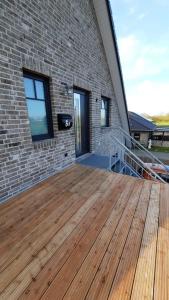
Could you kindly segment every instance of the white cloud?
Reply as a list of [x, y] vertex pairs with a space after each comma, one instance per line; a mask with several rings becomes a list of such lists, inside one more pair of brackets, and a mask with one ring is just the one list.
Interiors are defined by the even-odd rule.
[[151, 115], [163, 113], [168, 113], [169, 111], [169, 81], [164, 83], [160, 82], [152, 81], [144, 81], [142, 82], [129, 87], [126, 87], [127, 98], [128, 102], [128, 107], [129, 109], [138, 113], [143, 113], [143, 112], [147, 113]]
[[123, 70], [124, 77], [126, 81], [133, 80], [138, 80], [142, 79], [144, 80], [161, 74], [165, 71], [169, 70], [169, 62], [168, 58], [169, 48], [169, 43], [164, 47], [163, 45], [159, 45], [147, 44], [143, 43], [139, 40], [133, 35], [130, 35], [125, 37], [119, 38], [119, 48], [120, 54]]
[[141, 20], [145, 18], [147, 14], [146, 13], [142, 13], [138, 15], [138, 19]]
[[138, 42], [134, 35], [131, 35], [121, 38], [120, 37], [118, 41], [120, 54], [121, 59], [125, 61], [127, 59], [129, 61], [133, 60], [136, 53], [136, 50], [138, 46]]
[[151, 1], [125, 0], [111, 0], [114, 4], [114, 8], [120, 18], [119, 28], [117, 32], [119, 35], [118, 42], [124, 80], [129, 109], [141, 113], [143, 112], [153, 114], [169, 112], [169, 41], [168, 35], [169, 29], [167, 15], [167, 7], [169, 7], [169, 0], [154, 0], [153, 7]]
[[129, 35], [119, 39], [119, 47], [123, 73], [126, 88], [126, 92], [128, 103], [129, 109], [138, 113], [144, 113], [153, 114], [169, 112], [169, 62], [168, 58], [169, 48], [169, 42], [165, 41], [165, 45], [159, 43], [155, 45], [147, 43], [143, 43], [133, 35]]
[[129, 10], [129, 14], [130, 16], [135, 14], [136, 12], [136, 11], [135, 7], [130, 7]]

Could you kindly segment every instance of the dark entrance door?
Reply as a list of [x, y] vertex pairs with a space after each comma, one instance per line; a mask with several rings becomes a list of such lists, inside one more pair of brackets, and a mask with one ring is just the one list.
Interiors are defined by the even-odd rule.
[[75, 141], [76, 155], [77, 157], [89, 152], [89, 99], [87, 93], [84, 92], [80, 90], [74, 90], [74, 113], [75, 119], [74, 117], [75, 131]]

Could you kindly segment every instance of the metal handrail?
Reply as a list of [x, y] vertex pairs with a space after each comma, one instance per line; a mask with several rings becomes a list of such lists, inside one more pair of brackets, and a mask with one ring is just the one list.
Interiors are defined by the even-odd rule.
[[129, 153], [131, 154], [129, 155], [134, 157], [134, 160], [131, 156], [131, 159], [136, 161], [136, 164], [138, 160], [138, 165], [153, 179], [157, 179], [163, 183], [166, 183], [157, 173], [148, 166], [147, 165], [145, 169], [144, 162], [129, 149], [123, 144], [115, 137], [112, 138], [117, 142], [115, 143], [118, 143], [121, 147], [121, 148], [125, 150], [125, 152]]
[[133, 141], [134, 145], [137, 145], [138, 149], [142, 151], [142, 152], [146, 152], [146, 153], [149, 157], [149, 158], [153, 159], [153, 161], [163, 166], [166, 171], [169, 172], [168, 169], [160, 159], [159, 159], [149, 151], [142, 145], [131, 136], [122, 128], [120, 127], [121, 128], [117, 127], [112, 127], [114, 128], [121, 131], [124, 135], [125, 139], [127, 137], [130, 142]]
[[[112, 170], [112, 159], [114, 155], [117, 155], [119, 159], [118, 165], [117, 166], [117, 170], [122, 170], [124, 164], [127, 164], [130, 169], [130, 170], [125, 169], [126, 173], [131, 171], [134, 170], [140, 178], [144, 178], [144, 173], [148, 174], [148, 177], [154, 180], [157, 179], [162, 183], [166, 183], [149, 165], [145, 165], [144, 161], [139, 157], [130, 149], [132, 137], [126, 133], [126, 135], [121, 128], [116, 128], [117, 130], [117, 136], [115, 131], [112, 135], [112, 131], [107, 133], [101, 137], [100, 138], [96, 145], [95, 151], [97, 154], [97, 151], [102, 155], [109, 157], [109, 164], [108, 168], [111, 172]], [[130, 142], [127, 143], [127, 147], [125, 144], [126, 140], [126, 136], [130, 138]], [[126, 159], [125, 155], [126, 157], [127, 155], [127, 161]]]
[[[117, 145], [113, 145], [113, 150], [116, 150], [113, 152], [117, 152], [118, 154], [119, 161], [117, 161], [121, 164], [120, 168], [120, 172], [126, 167], [128, 167], [130, 169], [130, 173], [134, 173], [139, 177], [143, 178], [143, 176], [140, 176], [140, 175], [134, 167], [130, 165], [128, 161], [125, 158], [126, 154], [126, 150], [125, 153], [123, 148], [122, 150], [120, 146], [116, 144]], [[128, 152], [127, 154], [129, 159], [133, 159], [132, 160], [135, 164], [137, 164], [138, 167], [142, 168], [142, 166], [135, 160], [131, 157], [131, 154], [130, 156]], [[121, 155], [121, 153], [122, 152], [125, 154]]]
[[[148, 172], [144, 166], [143, 168], [143, 165], [138, 162], [130, 155], [128, 154], [130, 153], [127, 153], [128, 157], [134, 162], [138, 165], [136, 166], [139, 166], [142, 170], [142, 175], [140, 174], [135, 170], [134, 171], [140, 176], [138, 177], [145, 178], [143, 176], [143, 172], [146, 172], [153, 180], [154, 178], [151, 173]], [[161, 178], [160, 176], [160, 180], [161, 182]], [[132, 155], [133, 155], [133, 154], [131, 151]], [[127, 163], [129, 166], [128, 162]], [[133, 166], [132, 167], [133, 169]]]

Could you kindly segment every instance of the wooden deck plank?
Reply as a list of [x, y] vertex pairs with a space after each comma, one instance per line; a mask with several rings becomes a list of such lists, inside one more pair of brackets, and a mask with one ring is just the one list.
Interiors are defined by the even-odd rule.
[[137, 266], [133, 287], [131, 300], [139, 299], [142, 300], [146, 299], [151, 300], [153, 299], [154, 287], [154, 276], [155, 268], [157, 239], [158, 223], [159, 211], [160, 189], [160, 185], [153, 184], [151, 192], [149, 205], [148, 210], [145, 227], [138, 261]]
[[[49, 213], [45, 219], [41, 222], [37, 222], [36, 226], [32, 227], [32, 225], [28, 223], [27, 231], [26, 229], [25, 232], [24, 238], [20, 238], [18, 244], [16, 238], [15, 241], [14, 248], [10, 243], [8, 237], [6, 239], [6, 248], [12, 250], [8, 251], [8, 255], [7, 256], [5, 252], [3, 257], [2, 253], [2, 249], [4, 252], [3, 244], [1, 244], [0, 249], [1, 249], [0, 254], [1, 254], [0, 259], [0, 271], [1, 271], [9, 265], [15, 257], [22, 253], [25, 249], [27, 249], [31, 241], [31, 244], [32, 242], [37, 240], [39, 236], [43, 235], [45, 230], [45, 232], [49, 239], [53, 232], [51, 227], [51, 223], [55, 222], [61, 215], [63, 213], [72, 205], [75, 199], [78, 199], [78, 195], [76, 193], [75, 195], [71, 193], [67, 190], [65, 189], [64, 191], [62, 190], [59, 203], [57, 202], [58, 196], [57, 196], [53, 198], [53, 202], [56, 203], [56, 204], [53, 210], [52, 209], [52, 214]], [[86, 173], [86, 178], [85, 176], [86, 183], [92, 179], [94, 174], [97, 174], [92, 172], [91, 174]], [[18, 234], [18, 232], [14, 230], [14, 234]], [[98, 180], [98, 173], [101, 178], [101, 176], [98, 172], [97, 177]], [[57, 213], [54, 212], [57, 211]], [[39, 216], [39, 214], [36, 215]], [[66, 185], [66, 180], [65, 183]], [[53, 189], [53, 184], [52, 187]]]
[[[117, 207], [124, 209], [118, 204], [116, 208], [116, 204], [124, 188], [124, 183], [120, 182], [117, 187], [115, 187], [111, 194], [108, 198], [103, 208], [103, 211], [101, 215], [98, 215], [97, 221], [92, 225], [86, 234], [77, 246], [58, 274], [55, 278], [46, 292], [41, 299], [52, 299], [57, 293], [57, 300], [62, 299], [66, 291], [74, 277], [78, 271], [86, 256], [89, 252], [94, 243], [97, 238], [103, 243], [101, 244], [107, 243], [110, 235], [111, 235], [111, 230], [115, 225], [115, 219], [117, 222], [117, 217], [119, 212]], [[116, 210], [111, 211], [115, 204]], [[103, 228], [104, 233], [105, 234], [101, 233]], [[112, 218], [114, 215], [114, 219]]]
[[161, 184], [161, 188], [160, 203], [160, 209], [159, 222], [159, 226], [164, 228], [168, 230], [169, 230], [169, 184]]
[[33, 299], [35, 300], [40, 298], [44, 294], [48, 287], [51, 283], [72, 252], [80, 241], [83, 236], [87, 231], [91, 225], [97, 221], [98, 215], [102, 213], [105, 203], [106, 199], [111, 192], [113, 188], [117, 185], [119, 179], [117, 177], [113, 182], [111, 178], [108, 178], [100, 187], [98, 192], [96, 193], [98, 198], [97, 200], [84, 217], [75, 229], [68, 237], [59, 249], [55, 253], [50, 260], [36, 278], [36, 280], [31, 282], [31, 283], [23, 294], [22, 293], [21, 299], [24, 299], [26, 294], [26, 299]]
[[[60, 190], [60, 185], [64, 183], [64, 190], [68, 188], [66, 187], [71, 184], [72, 187], [76, 182], [78, 179], [79, 181], [84, 177], [86, 177], [86, 173], [90, 173], [94, 170], [89, 169], [85, 169], [80, 171], [79, 169], [71, 169], [69, 173], [68, 171], [63, 175], [59, 174], [50, 182], [44, 183], [44, 186], [37, 187], [35, 192], [33, 194], [32, 191], [28, 193], [24, 196], [23, 196], [21, 204], [18, 200], [17, 205], [14, 204], [14, 200], [11, 201], [11, 205], [12, 207], [3, 213], [0, 218], [0, 230], [4, 232], [5, 227], [9, 228], [12, 224], [16, 225], [16, 224], [21, 217], [25, 218], [30, 216], [32, 212], [36, 211], [38, 208], [42, 208], [43, 204], [46, 204], [48, 200], [55, 196], [60, 194], [61, 188]], [[14, 220], [12, 213], [16, 215]], [[52, 185], [52, 190], [51, 187], [51, 183]], [[2, 208], [3, 210], [3, 206], [2, 204]]]
[[152, 183], [145, 180], [140, 199], [128, 236], [119, 264], [113, 283], [108, 299], [109, 300], [125, 300], [130, 299], [133, 281], [136, 267], [141, 243], [144, 226], [146, 219], [146, 215], [148, 206]]
[[107, 299], [109, 292], [111, 288], [112, 282], [116, 272], [121, 256], [128, 234], [138, 203], [143, 185], [143, 182], [139, 181], [138, 182], [134, 182], [134, 186], [135, 185], [131, 194], [125, 210], [117, 227], [109, 246], [105, 255], [97, 271], [97, 273], [93, 281], [86, 297], [86, 300], [98, 300]]
[[[89, 289], [95, 275], [105, 254], [110, 251], [109, 246], [110, 246], [109, 242], [110, 242], [116, 228], [116, 225], [119, 223], [128, 202], [131, 192], [134, 187], [132, 183], [129, 178], [127, 184], [118, 200], [117, 205], [115, 206], [110, 218], [114, 224], [113, 225], [107, 236], [104, 231], [107, 229], [103, 228], [102, 232], [103, 242], [101, 237], [98, 238], [87, 256], [80, 269], [63, 299], [68, 300], [72, 299], [81, 300], [85, 299], [87, 293]], [[137, 190], [135, 188], [135, 192], [137, 195], [139, 190], [140, 192], [142, 187], [142, 182], [139, 182], [139, 184], [136, 184]], [[93, 300], [93, 297], [89, 298]], [[119, 213], [116, 215], [117, 211]]]
[[154, 300], [168, 300], [169, 298], [169, 231], [163, 227], [159, 227], [158, 234], [157, 253], [156, 267], [155, 276], [154, 295]]
[[[83, 196], [78, 197], [79, 201], [75, 203], [79, 208], [76, 213], [72, 214], [72, 218], [64, 225], [66, 226], [60, 226], [61, 219], [59, 219], [55, 226], [55, 232], [58, 225], [61, 230], [56, 232], [52, 239], [46, 244], [42, 244], [41, 240], [39, 241], [40, 245], [36, 243], [30, 245], [26, 251], [26, 255], [24, 251], [19, 258], [20, 259], [13, 262], [17, 264], [17, 269], [15, 265], [10, 266], [10, 277], [8, 272], [3, 273], [7, 276], [3, 276], [3, 284], [6, 284], [7, 280], [9, 281], [9, 276], [11, 282], [11, 277], [15, 271], [19, 269], [19, 262], [21, 265], [21, 267], [26, 266], [26, 268], [18, 275], [15, 279], [4, 291], [2, 295], [7, 298], [12, 294], [13, 298], [17, 293], [17, 296], [25, 290], [25, 289], [30, 283], [35, 276], [40, 272], [42, 268], [52, 256], [55, 252], [61, 245], [69, 235], [76, 227], [80, 221], [87, 212], [90, 207], [94, 204], [97, 199], [98, 195], [96, 192], [94, 195], [88, 198], [82, 205], [81, 201], [83, 201]], [[86, 191], [86, 195], [90, 193], [90, 184], [93, 188], [93, 184], [90, 179], [90, 183]], [[32, 257], [32, 251], [36, 254], [35, 249], [37, 252], [37, 245], [40, 250], [36, 255]], [[66, 213], [70, 214], [70, 212], [73, 208], [72, 205]], [[97, 176], [95, 174], [94, 179], [98, 185]], [[99, 175], [103, 175], [99, 172], [98, 173]], [[27, 261], [28, 265], [25, 265]]]
[[[11, 260], [9, 265], [9, 259], [8, 261], [8, 265], [3, 272], [3, 276], [0, 280], [0, 291], [2, 291], [18, 274], [31, 260], [38, 252], [40, 250], [44, 247], [53, 236], [57, 234], [58, 230], [64, 225], [79, 208], [85, 204], [86, 200], [85, 194], [79, 200], [79, 196], [77, 194], [73, 194], [69, 199], [66, 197], [61, 206], [57, 207], [51, 214], [51, 215], [38, 225], [38, 230], [33, 231], [33, 236], [29, 234], [29, 238], [26, 246], [24, 242], [24, 250], [25, 251], [21, 252], [21, 248], [19, 248], [19, 254], [12, 249], [14, 253]], [[101, 176], [98, 171], [98, 175], [95, 174], [95, 180], [97, 181], [98, 176]], [[89, 193], [90, 189], [86, 190], [86, 194]], [[91, 180], [88, 176], [91, 186]], [[93, 178], [94, 173], [92, 173]]]
[[[47, 299], [53, 300], [57, 299], [72, 300], [121, 300], [130, 299], [169, 300], [169, 294], [169, 185], [160, 184], [104, 171], [83, 166], [76, 164], [17, 196], [11, 201], [0, 205], [0, 265], [0, 299], [5, 300], [26, 299], [30, 300]], [[159, 216], [159, 225], [157, 221]]]
[[[5, 221], [1, 216], [0, 233], [0, 237], [2, 238], [1, 232], [5, 233], [7, 229], [9, 234], [11, 228], [11, 232], [13, 232], [16, 226], [23, 227], [25, 221], [25, 224], [29, 219], [31, 223], [32, 216], [39, 213], [39, 209], [43, 210], [44, 207], [47, 206], [49, 202], [56, 199], [56, 196], [61, 197], [61, 185], [65, 184], [62, 192], [67, 191], [69, 186], [74, 186], [80, 181], [95, 170], [85, 169], [80, 172], [77, 168], [76, 173], [74, 169], [71, 173], [65, 174], [65, 177], [58, 178], [58, 180], [52, 181], [52, 186], [45, 186], [37, 191], [38, 192], [30, 196], [27, 195], [24, 200], [24, 206], [19, 205], [15, 205], [9, 212], [4, 214]], [[12, 216], [16, 216], [15, 218]]]
[[51, 187], [52, 182], [56, 182], [56, 176], [58, 180], [61, 178], [63, 178], [68, 174], [72, 173], [73, 174], [77, 172], [78, 168], [78, 166], [80, 171], [80, 166], [76, 165], [71, 166], [71, 167], [64, 170], [56, 175], [54, 175], [39, 183], [33, 187], [23, 192], [18, 195], [14, 196], [13, 198], [8, 201], [1, 204], [0, 217], [0, 218], [4, 217], [7, 213], [12, 211], [16, 206], [16, 201], [17, 203], [17, 207], [21, 207], [20, 206], [24, 207], [25, 203], [25, 200], [28, 199], [33, 196], [38, 195], [38, 192], [44, 190], [46, 190], [46, 188]]
[[158, 232], [157, 251], [156, 267], [155, 274], [154, 296], [154, 300], [162, 299], [163, 300], [168, 300], [169, 298], [169, 185], [165, 185], [161, 184], [160, 205], [159, 226]]
[[[39, 209], [44, 214], [45, 206], [50, 213], [50, 204], [56, 208], [58, 202], [63, 197], [62, 195], [66, 189], [67, 197], [69, 197], [72, 195], [67, 189], [67, 182], [66, 178], [62, 179], [65, 185], [65, 189], [61, 192], [57, 182], [57, 186], [53, 181], [52, 188], [44, 192], [44, 188], [42, 191], [38, 191], [37, 196], [29, 197], [25, 199], [25, 207], [20, 212], [20, 206], [16, 207], [11, 210], [11, 217], [9, 214], [5, 215], [6, 219], [5, 228], [1, 223], [0, 230], [0, 238], [1, 242], [0, 249], [0, 257], [2, 257], [2, 249], [6, 250], [4, 247], [6, 243], [6, 248], [12, 247], [13, 239], [16, 245], [17, 238], [20, 239], [19, 233], [21, 232], [23, 237], [25, 236], [27, 231], [31, 232], [31, 225], [33, 229], [38, 223], [38, 217], [40, 217]], [[72, 173], [72, 184], [74, 181], [74, 184], [82, 179], [82, 177], [90, 174], [92, 170], [83, 170], [81, 176], [77, 176], [77, 172], [75, 178]], [[35, 223], [32, 220], [34, 217]], [[9, 235], [7, 240], [6, 235]], [[2, 242], [5, 238], [5, 243]], [[29, 209], [31, 206], [31, 210]], [[28, 226], [28, 231], [27, 229]], [[75, 180], [76, 177], [76, 181]]]
[[[83, 203], [85, 203], [86, 199], [82, 198], [81, 198], [79, 202], [75, 201], [74, 205], [71, 200], [78, 200], [76, 199], [74, 194], [71, 199], [69, 199], [72, 205], [69, 206], [65, 213], [63, 213], [59, 219], [58, 212], [59, 214], [59, 209], [58, 209], [52, 213], [51, 218], [45, 221], [49, 224], [49, 227], [47, 231], [40, 235], [36, 231], [34, 236], [37, 236], [37, 240], [34, 241], [29, 244], [25, 250], [15, 257], [15, 259], [11, 261], [11, 262], [3, 271], [3, 276], [0, 280], [0, 292], [2, 292], [8, 285], [22, 270], [32, 259], [33, 257], [37, 255], [39, 249], [43, 248], [46, 244], [50, 238], [58, 232], [58, 231], [71, 216], [80, 208]], [[55, 225], [55, 221], [57, 222]]]

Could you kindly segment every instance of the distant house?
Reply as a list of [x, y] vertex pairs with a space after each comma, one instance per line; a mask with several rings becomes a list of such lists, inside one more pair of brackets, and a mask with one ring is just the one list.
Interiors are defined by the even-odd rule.
[[152, 135], [152, 141], [154, 146], [169, 147], [169, 125], [168, 127], [166, 126], [162, 126], [158, 127], [158, 125]]
[[156, 125], [155, 125], [150, 121], [139, 115], [133, 112], [129, 112], [129, 120], [131, 133], [132, 137], [133, 137], [142, 144], [147, 147], [148, 145], [148, 140], [153, 137], [152, 136], [153, 133], [156, 129]]

